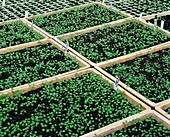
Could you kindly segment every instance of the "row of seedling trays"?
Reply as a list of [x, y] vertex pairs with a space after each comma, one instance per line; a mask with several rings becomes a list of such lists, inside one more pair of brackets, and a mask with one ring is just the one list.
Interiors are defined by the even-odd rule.
[[[61, 9], [83, 4], [90, 2], [92, 2], [90, 0], [74, 1], [75, 0], [67, 1], [55, 1], [57, 2], [51, 1], [41, 1], [43, 0], [35, 1], [27, 1], [29, 2], [23, 1], [19, 1], [21, 2], [15, 1], [9, 1], [3, 0], [1, 1], [0, 1], [2, 4], [0, 18], [1, 16], [1, 22], [17, 18], [24, 18], [25, 16], [25, 12], [28, 12], [30, 17], [31, 16], [41, 14]], [[107, 0], [103, 0], [99, 2], [101, 2], [111, 7], [114, 7], [129, 14], [134, 15], [138, 17], [142, 15], [143, 16], [149, 15], [161, 12], [168, 11], [169, 9], [169, 5], [167, 1], [159, 1], [155, 2], [149, 1], [142, 1], [144, 2], [138, 1], [130, 1], [132, 2], [126, 1], [115, 1]]]
[[77, 2], [73, 0], [71, 1], [55, 1], [57, 2], [51, 1], [27, 1], [29, 2], [23, 1], [19, 2], [15, 1], [8, 1], [2, 0], [4, 1], [0, 1], [2, 4], [2, 6], [0, 6], [0, 22], [1, 22], [18, 18], [24, 18], [25, 16], [25, 12], [28, 12], [28, 15], [31, 16], [45, 13], [58, 10], [60, 9], [67, 8], [74, 6], [84, 4], [89, 2], [85, 0]]
[[[141, 18], [135, 19], [123, 13], [114, 10], [105, 5], [95, 2], [96, 3], [87, 4], [74, 8], [66, 9], [29, 18], [3, 23], [0, 27], [0, 62], [1, 66], [0, 71], [0, 111], [1, 122], [0, 125], [0, 135], [5, 136], [80, 136], [86, 137], [95, 136], [129, 136], [134, 135], [148, 136], [157, 135], [170, 136], [170, 119], [169, 114], [170, 100], [169, 75], [170, 45], [170, 32], [164, 30], [158, 27], [154, 31], [154, 25]], [[114, 90], [117, 77], [120, 79], [117, 90]], [[155, 107], [155, 111], [150, 109]]]
[[122, 11], [124, 11], [128, 13], [137, 17], [139, 17], [141, 13], [145, 16], [158, 13], [163, 12], [170, 10], [170, 1], [166, 0], [149, 1], [147, 0], [142, 1], [140, 0], [132, 0], [130, 1], [126, 0], [128, 1], [124, 1], [117, 3], [113, 3], [113, 6]]

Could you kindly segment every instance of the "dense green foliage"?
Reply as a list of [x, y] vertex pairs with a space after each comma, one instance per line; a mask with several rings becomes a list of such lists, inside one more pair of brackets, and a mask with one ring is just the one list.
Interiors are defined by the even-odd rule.
[[36, 32], [30, 28], [26, 25], [20, 22], [21, 21], [15, 21], [17, 22], [7, 23], [3, 24], [5, 25], [0, 26], [0, 48], [3, 48], [16, 45], [25, 43], [35, 41], [42, 39], [42, 36], [37, 32]]
[[166, 49], [168, 50], [163, 50], [159, 52], [152, 54], [147, 55], [143, 57], [138, 58], [134, 60], [128, 61], [124, 63], [109, 67], [106, 67], [105, 70], [110, 73], [114, 76], [118, 76], [122, 82], [123, 82], [143, 95], [150, 100], [155, 102], [159, 102], [170, 98], [170, 72], [169, 74], [170, 66], [170, 49]]
[[0, 54], [0, 66], [1, 64], [0, 71], [0, 91], [6, 89], [21, 85], [28, 83], [45, 78], [66, 72], [72, 70], [79, 68], [79, 65], [73, 60], [72, 60], [62, 52], [57, 49], [53, 45], [49, 44], [46, 44], [38, 46], [30, 48], [29, 48], [15, 52], [13, 52], [5, 54]]
[[40, 27], [44, 30], [48, 32], [52, 35], [55, 36], [70, 32], [76, 31], [82, 29], [106, 23], [120, 19], [124, 18], [124, 17], [118, 14], [116, 14], [112, 11], [110, 9], [106, 9], [101, 6], [96, 5], [92, 5], [84, 8], [75, 8], [71, 10], [69, 10], [65, 12], [58, 12], [55, 14], [47, 16], [43, 16], [36, 18], [33, 19], [34, 24], [35, 24]]
[[145, 137], [166, 137], [170, 136], [170, 129], [166, 128], [161, 122], [157, 122], [153, 117], [150, 117], [145, 120], [139, 120], [139, 122], [134, 125], [130, 126], [130, 127], [119, 130], [117, 132], [113, 133], [110, 135], [104, 136], [107, 137], [138, 137], [136, 136]]
[[70, 46], [81, 54], [86, 57], [90, 60], [96, 63], [97, 62], [105, 61], [112, 58], [118, 57], [124, 55], [143, 49], [162, 43], [170, 40], [167, 36], [162, 33], [157, 31], [153, 31], [153, 29], [144, 26], [134, 22], [132, 23], [128, 23], [120, 26], [110, 27], [81, 35], [78, 36], [70, 39], [68, 39], [69, 43]]
[[26, 94], [20, 94], [19, 96], [15, 96], [11, 99], [7, 98], [0, 101], [0, 114], [1, 120], [0, 127], [0, 135], [5, 136], [14, 136], [18, 135], [27, 136], [49, 136], [68, 137], [72, 136], [77, 137], [84, 134], [107, 125], [114, 122], [122, 119], [134, 114], [139, 113], [142, 109], [140, 104], [134, 105], [129, 101], [127, 101], [123, 95], [119, 91], [115, 91], [112, 88], [113, 85], [101, 79], [100, 76], [90, 73], [92, 74], [86, 74], [82, 76], [77, 76], [76, 78], [63, 81], [57, 83], [52, 85], [46, 86], [40, 89], [30, 92]]

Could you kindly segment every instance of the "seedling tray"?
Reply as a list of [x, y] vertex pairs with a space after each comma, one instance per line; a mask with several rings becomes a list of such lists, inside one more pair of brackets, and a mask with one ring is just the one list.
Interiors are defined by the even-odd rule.
[[145, 16], [159, 13], [164, 12], [170, 10], [170, 3], [169, 1], [165, 1], [159, 0], [161, 1], [128, 1], [116, 3], [113, 3], [113, 6], [118, 9], [125, 12], [137, 17], [139, 17], [142, 12], [142, 16]]
[[0, 22], [2, 22], [10, 20], [16, 19], [16, 18], [13, 14], [8, 12], [5, 8], [1, 7], [0, 8]]
[[31, 25], [27, 24], [22, 20], [12, 20], [14, 21], [9, 21], [2, 23], [0, 23], [0, 50], [4, 48], [11, 47], [17, 45], [24, 44], [30, 42], [34, 42], [40, 40], [44, 38], [48, 38], [43, 33], [39, 32], [34, 28]]
[[54, 41], [49, 39], [49, 40], [45, 39], [35, 43], [31, 43], [20, 46], [21, 45], [14, 47], [10, 48], [6, 48], [6, 50], [0, 51], [0, 63], [2, 67], [1, 66], [0, 73], [0, 93], [4, 93], [11, 92], [11, 88], [17, 89], [21, 89], [26, 85], [33, 82], [34, 83], [38, 83], [47, 79], [53, 76], [54, 78], [58, 76], [59, 75], [69, 74], [89, 67], [89, 65], [77, 57], [72, 54], [71, 52], [67, 51], [67, 53], [63, 53], [63, 48]]
[[[55, 78], [47, 80], [43, 85], [39, 83], [32, 85], [32, 91], [28, 92], [30, 90], [30, 86], [26, 86], [22, 90], [29, 93], [23, 95], [15, 96], [11, 99], [2, 100], [1, 105], [1, 109], [3, 109], [3, 115], [0, 117], [3, 117], [1, 135], [14, 135], [19, 133], [23, 135], [25, 134], [30, 135], [46, 135], [69, 136], [77, 136], [82, 135], [89, 132], [117, 121], [124, 118], [129, 119], [136, 116], [134, 114], [141, 112], [141, 114], [145, 112], [150, 109], [149, 107], [133, 96], [124, 90], [120, 87], [118, 87], [118, 91], [113, 91], [113, 82], [108, 79], [102, 75], [94, 69], [87, 69], [78, 72], [63, 76], [59, 76]], [[21, 128], [21, 131], [17, 130], [12, 130], [14, 126]], [[17, 94], [17, 91], [11, 93]], [[5, 122], [10, 118], [9, 122]], [[22, 104], [18, 105], [19, 101]], [[17, 105], [15, 101], [18, 101]], [[21, 127], [27, 127], [27, 129]], [[9, 103], [10, 105], [6, 105]], [[8, 112], [5, 110], [9, 110]], [[37, 123], [39, 120], [39, 124]]]
[[[89, 64], [92, 64], [101, 62], [113, 59], [114, 58], [124, 58], [122, 57], [129, 54], [133, 54], [134, 52], [149, 48], [158, 44], [158, 45], [162, 43], [167, 44], [166, 42], [170, 40], [170, 33], [165, 31], [166, 30], [161, 30], [158, 28], [155, 32], [153, 29], [154, 26], [151, 24], [149, 24], [142, 20], [138, 20], [130, 18], [127, 19], [121, 20], [120, 20], [116, 22], [112, 22], [108, 24], [102, 25], [102, 26], [94, 27], [92, 29], [88, 29], [73, 33], [60, 36], [56, 37], [61, 40], [63, 41], [62, 45], [68, 41], [70, 47], [73, 52], [78, 56], [89, 62]], [[87, 31], [88, 33], [85, 32]]]
[[[5, 2], [5, 6], [3, 8], [9, 12], [9, 13], [14, 14], [14, 18], [11, 19], [22, 18], [26, 17], [25, 16], [25, 11], [28, 11], [29, 14], [27, 15], [31, 16], [45, 13], [58, 10], [61, 9], [67, 8], [83, 4], [88, 3], [88, 0], [82, 1], [63, 1], [61, 0], [56, 2], [52, 1], [7, 1]], [[7, 19], [5, 17], [1, 19], [5, 19], [3, 20]], [[0, 1], [1, 3], [3, 2], [1, 1]]]
[[[169, 66], [166, 62], [166, 58], [169, 58], [170, 44], [161, 47], [153, 48], [150, 50], [144, 52], [140, 50], [141, 54], [142, 55], [139, 54], [140, 58], [137, 58], [138, 57], [138, 54], [130, 55], [119, 60], [114, 60], [103, 63], [99, 63], [97, 69], [102, 73], [106, 75], [112, 79], [114, 80], [116, 79], [109, 74], [111, 74], [120, 78], [124, 83], [120, 82], [120, 85], [128, 91], [130, 92], [151, 106], [154, 107], [161, 103], [163, 101], [169, 98], [170, 98], [169, 91], [168, 83], [169, 79]], [[100, 67], [103, 67], [108, 73], [99, 68]], [[156, 64], [160, 64], [161, 62], [161, 66], [160, 66]], [[151, 54], [152, 52], [156, 52], [156, 53]], [[132, 61], [132, 59], [136, 58], [136, 59]], [[111, 66], [112, 67], [107, 67], [107, 66]], [[126, 85], [124, 84], [128, 84], [128, 86]], [[134, 91], [137, 90], [138, 92]], [[163, 49], [165, 50], [160, 50]], [[154, 76], [152, 75], [155, 74]]]
[[[127, 17], [127, 15], [122, 13], [115, 10], [110, 9], [109, 7], [105, 6], [100, 3], [96, 2], [92, 2], [94, 3], [86, 4], [82, 5], [66, 9], [60, 10], [60, 11], [48, 13], [40, 16], [36, 16], [31, 18], [31, 20], [28, 18], [31, 21], [36, 25], [35, 27], [40, 30], [42, 31], [43, 30], [49, 33], [50, 36], [56, 36], [70, 32], [73, 32], [78, 30], [87, 28], [117, 20], [122, 19]], [[70, 20], [67, 19], [70, 18]]]
[[170, 120], [170, 99], [166, 99], [168, 100], [162, 102], [160, 105], [156, 106], [156, 110], [162, 114], [162, 115], [166, 117]]
[[[170, 132], [170, 121], [155, 111], [153, 110], [149, 110], [130, 119], [126, 121], [124, 120], [109, 125], [95, 131], [80, 137], [106, 137], [125, 136], [148, 136], [146, 135], [154, 136], [152, 135], [159, 136], [169, 136]], [[145, 132], [142, 132], [143, 131]]]

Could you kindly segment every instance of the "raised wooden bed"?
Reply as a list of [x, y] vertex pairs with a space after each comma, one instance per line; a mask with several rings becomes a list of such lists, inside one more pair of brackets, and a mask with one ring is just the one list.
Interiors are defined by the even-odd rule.
[[[167, 51], [170, 47], [170, 42], [165, 43], [167, 44], [163, 44], [149, 48], [149, 49], [142, 50], [119, 58], [117, 58], [107, 61], [100, 63], [98, 63], [95, 67], [96, 69], [106, 76], [115, 81], [117, 79], [110, 74], [104, 70], [100, 68], [103, 68], [116, 65], [121, 63], [125, 63], [133, 59], [136, 59], [141, 56], [147, 55], [147, 54], [156, 52], [160, 51], [164, 49], [166, 50], [167, 48]], [[150, 100], [149, 100], [138, 92], [128, 86], [122, 82], [120, 80], [119, 85], [121, 86], [128, 91], [134, 95], [139, 98], [143, 101], [149, 105], [153, 107], [155, 107], [160, 104], [162, 103], [160, 102], [158, 102], [156, 103]], [[122, 80], [123, 82], [123, 79]]]
[[164, 116], [168, 118], [170, 121], [170, 99], [166, 99], [168, 100], [162, 102], [160, 105], [156, 106], [156, 110]]
[[[15, 90], [21, 90], [25, 92], [29, 92], [24, 96], [30, 96], [36, 92], [35, 94], [39, 94], [42, 89], [37, 89], [42, 87], [42, 82], [46, 85], [48, 85], [54, 83], [62, 82], [64, 80], [67, 84], [64, 86], [62, 86], [62, 89], [70, 92], [69, 94], [64, 91], [61, 94], [65, 93], [63, 94], [70, 96], [74, 93], [72, 93], [75, 89], [76, 92], [74, 96], [75, 97], [76, 95], [76, 105], [78, 105], [79, 104], [78, 99], [79, 101], [81, 97], [85, 97], [86, 101], [84, 102], [88, 103], [95, 100], [99, 100], [103, 102], [105, 100], [101, 100], [99, 99], [103, 97], [104, 95], [107, 99], [111, 97], [111, 98], [115, 98], [116, 97], [118, 93], [118, 97], [121, 100], [117, 100], [119, 102], [124, 101], [121, 105], [112, 107], [110, 108], [114, 109], [115, 113], [119, 112], [121, 108], [125, 107], [122, 113], [123, 115], [119, 117], [115, 116], [120, 119], [120, 117], [124, 117], [129, 114], [135, 113], [134, 115], [124, 119], [119, 122], [117, 122], [113, 124], [116, 125], [116, 123], [121, 123], [124, 121], [130, 120], [137, 117], [138, 115], [144, 114], [150, 110], [150, 108], [138, 99], [123, 89], [119, 86], [118, 87], [118, 91], [113, 91], [113, 93], [109, 93], [111, 96], [109, 97], [108, 92], [103, 91], [108, 89], [112, 90], [114, 82], [110, 80], [94, 69], [90, 68], [91, 69], [81, 70], [81, 71], [65, 75], [59, 75], [55, 77], [52, 77], [48, 79], [32, 83], [29, 86], [28, 84], [23, 86], [19, 88], [15, 88]], [[88, 79], [90, 80], [89, 76], [93, 76], [92, 75], [97, 78], [94, 82], [92, 80], [92, 84], [94, 84], [103, 83], [101, 89], [102, 87], [103, 90], [98, 92], [102, 95], [94, 97], [93, 96], [100, 88], [94, 89], [90, 89], [97, 86], [93, 85], [89, 90], [88, 88], [90, 88], [88, 86], [84, 87], [84, 83], [78, 82], [78, 86], [73, 84], [77, 83], [76, 80], [78, 78], [86, 78], [81, 82], [86, 81], [89, 83]], [[77, 115], [83, 115], [80, 117], [85, 117], [89, 115], [90, 114], [91, 116], [91, 112], [88, 113], [89, 114], [79, 113], [77, 112], [75, 116], [77, 117]], [[87, 88], [87, 91], [81, 90], [78, 93], [76, 90], [77, 87], [80, 87]], [[104, 105], [106, 106], [101, 108], [101, 110], [104, 114], [103, 109], [105, 110], [108, 111], [108, 109], [104, 109], [105, 108], [110, 106], [107, 105], [111, 105], [113, 103], [110, 104], [106, 104]], [[89, 127], [88, 122], [84, 122], [84, 127], [87, 131], [91, 129], [86, 129], [86, 127]], [[69, 80], [75, 80], [71, 83], [74, 85], [70, 86], [66, 86], [69, 85]], [[43, 97], [46, 93], [45, 91], [43, 96], [42, 94], [42, 98], [40, 95], [36, 96], [41, 100]], [[35, 116], [30, 114], [31, 116], [32, 121], [36, 120]], [[50, 89], [49, 96], [53, 95], [53, 91], [54, 90]], [[82, 108], [81, 107], [80, 111], [86, 112], [87, 110], [88, 109]], [[62, 134], [69, 135], [67, 134], [73, 135], [69, 129], [69, 132], [64, 133]], [[16, 91], [11, 92], [11, 96], [15, 95]], [[139, 113], [141, 114], [136, 114], [136, 113], [137, 111], [141, 110], [142, 106], [142, 111]], [[109, 118], [111, 116], [108, 113], [101, 117], [105, 117], [107, 114]], [[131, 110], [125, 112], [126, 108], [127, 109], [131, 107]], [[59, 97], [49, 97], [56, 100]], [[44, 103], [50, 99], [43, 99]], [[43, 124], [41, 124], [40, 129], [41, 131], [41, 128], [44, 128]], [[43, 118], [44, 123], [48, 119], [44, 118]], [[58, 85], [59, 90], [58, 88], [59, 94], [60, 92], [60, 86]], [[114, 105], [116, 99], [112, 100]], [[48, 114], [51, 114], [53, 112], [48, 111]], [[79, 93], [83, 93], [83, 96], [79, 95]], [[77, 107], [74, 111], [79, 110]], [[54, 104], [54, 102], [52, 103], [51, 101], [50, 105]], [[77, 132], [78, 129], [75, 130], [72, 131]], [[112, 118], [111, 117], [111, 122], [112, 120], [116, 121]], [[94, 118], [98, 115], [99, 111], [95, 117], [94, 115]], [[105, 124], [106, 121], [101, 122]], [[87, 103], [84, 107], [88, 106]], [[92, 105], [91, 107], [88, 111], [90, 110], [91, 111]], [[15, 97], [19, 99], [21, 97]], [[70, 119], [74, 119], [74, 115], [73, 117]], [[68, 120], [68, 124], [72, 124], [69, 122]], [[55, 121], [55, 124], [59, 124], [58, 122], [56, 123]], [[93, 127], [95, 125], [89, 125]], [[42, 131], [43, 135], [45, 132]], [[19, 113], [21, 112], [15, 112], [17, 113], [15, 114]], [[40, 134], [42, 133], [38, 132], [36, 132]], [[55, 91], [56, 96], [57, 92]], [[34, 89], [34, 91], [30, 90]], [[128, 104], [125, 102], [129, 102]], [[97, 105], [98, 107], [101, 105]], [[58, 117], [54, 117], [54, 119], [56, 118]], [[15, 119], [16, 121], [17, 123], [17, 119]], [[57, 133], [55, 131], [55, 133], [53, 135]], [[83, 134], [81, 133], [79, 132], [79, 134]], [[105, 87], [104, 90], [103, 86]], [[71, 111], [69, 114], [72, 113]], [[97, 122], [95, 121], [96, 122], [92, 124], [94, 124]], [[81, 124], [80, 122], [78, 125]], [[60, 137], [61, 135], [58, 134]], [[73, 87], [76, 86], [75, 88]], [[31, 97], [26, 97], [29, 98]], [[57, 108], [59, 107], [54, 107]]]
[[[48, 80], [55, 79], [60, 76], [63, 76], [67, 74], [75, 73], [81, 70], [83, 70], [90, 67], [89, 66], [89, 65], [78, 57], [76, 57], [73, 53], [69, 51], [66, 53], [64, 53], [65, 50], [57, 43], [54, 40], [50, 39], [44, 39], [37, 42], [32, 42], [27, 44], [17, 45], [19, 46], [14, 46], [10, 48], [5, 48], [0, 50], [0, 55], [4, 56], [9, 54], [13, 54], [14, 57], [15, 52], [20, 52], [21, 53], [18, 53], [17, 57], [22, 56], [22, 53], [25, 52], [31, 48], [38, 48], [41, 46], [42, 46], [39, 50], [39, 51], [44, 48], [43, 47], [44, 44], [50, 44], [56, 46], [52, 49], [50, 49], [50, 52], [54, 54], [56, 54], [55, 51], [54, 53], [55, 47], [58, 52], [61, 52], [63, 55], [63, 57], [61, 55], [61, 57], [57, 55], [58, 56], [57, 59], [61, 59], [62, 60], [63, 58], [69, 56], [68, 60], [69, 58], [73, 62], [79, 66], [77, 70], [72, 70], [68, 72], [67, 73], [66, 69], [64, 73], [62, 69], [61, 71], [62, 73], [57, 74], [57, 75], [50, 78], [46, 78], [46, 75], [44, 79], [38, 79], [38, 80], [34, 82], [32, 81], [31, 83], [36, 85], [37, 83], [41, 83], [46, 81]], [[7, 89], [0, 91], [0, 94], [3, 94], [12, 93], [12, 90], [21, 90], [31, 84], [25, 83], [23, 84], [25, 85], [20, 85], [16, 87], [11, 87], [11, 89]], [[75, 58], [75, 60], [73, 61], [71, 58]], [[30, 59], [32, 57], [33, 55], [30, 55]], [[45, 61], [47, 59], [43, 58], [45, 59], [41, 61]], [[33, 50], [31, 54], [33, 54], [34, 51]], [[54, 61], [54, 59], [52, 59], [50, 60]], [[67, 54], [67, 56], [64, 55], [64, 54]], [[39, 63], [43, 63], [41, 62], [36, 62]], [[61, 62], [60, 60], [57, 62]], [[78, 63], [74, 62], [74, 61], [78, 61], [76, 62]], [[44, 52], [43, 50], [41, 51], [43, 52]], [[59, 54], [61, 54], [60, 53], [56, 53]], [[65, 62], [66, 61], [62, 62], [65, 63]], [[72, 64], [71, 64], [69, 65], [74, 65]], [[24, 51], [22, 52], [19, 51]], [[41, 56], [43, 56], [42, 54]], [[35, 57], [37, 57], [36, 55]], [[4, 57], [3, 59], [5, 59]], [[60, 69], [59, 67], [58, 69]], [[49, 46], [50, 48], [50, 45]], [[36, 51], [37, 49], [35, 50]], [[5, 66], [4, 67], [5, 69]]]
[[[89, 35], [87, 34], [90, 33], [91, 33], [101, 29], [101, 30], [106, 28], [109, 27], [115, 26], [119, 24], [123, 25], [129, 23], [136, 21], [140, 24], [145, 25], [143, 26], [154, 28], [153, 24], [148, 23], [142, 19], [138, 19], [128, 18], [127, 19], [119, 20], [120, 21], [111, 22], [107, 24], [101, 25], [95, 27], [89, 28], [75, 32], [70, 33], [56, 37], [56, 39], [54, 39], [64, 47], [66, 47], [65, 43], [62, 42], [62, 41], [71, 39], [75, 38], [79, 36], [83, 38], [83, 34]], [[120, 56], [113, 59], [105, 59], [108, 60], [109, 60], [110, 64], [112, 62], [121, 61], [119, 60], [124, 60], [124, 58], [128, 59], [129, 58], [133, 59], [132, 56], [134, 57], [143, 55], [148, 53], [148, 50], [155, 49], [155, 51], [162, 49], [162, 45], [165, 49], [166, 48], [169, 46], [170, 42], [164, 42], [166, 43], [156, 45], [155, 47], [153, 44], [153, 47], [148, 48], [134, 52], [133, 52], [130, 54]], [[96, 62], [92, 61], [91, 59], [87, 59], [87, 56], [80, 54], [80, 51], [78, 54], [78, 49], [77, 49], [70, 44], [69, 46], [70, 50], [71, 51], [84, 60], [89, 63], [89, 64], [94, 66]], [[163, 33], [169, 37], [170, 36], [170, 32], [168, 32], [165, 30], [158, 28], [157, 27], [158, 31], [159, 31]], [[77, 47], [81, 47], [81, 45], [77, 45]], [[101, 62], [101, 64], [99, 63], [100, 65], [105, 63]], [[61, 41], [58, 40], [63, 40]], [[76, 44], [76, 39], [75, 42]], [[92, 46], [91, 48], [93, 48]]]
[[[44, 17], [58, 13], [66, 12], [76, 9], [82, 9], [88, 7], [98, 5], [96, 6], [100, 6], [104, 9], [109, 9], [107, 10], [112, 12], [112, 10], [114, 14], [121, 14], [119, 15], [123, 17], [120, 18], [130, 17], [131, 17], [131, 16], [123, 12], [119, 11], [118, 10], [113, 8], [111, 9], [107, 6], [99, 2], [93, 2], [91, 3], [85, 4], [78, 6], [73, 7], [60, 10], [53, 12], [46, 13], [41, 15], [34, 16], [27, 18], [28, 21], [26, 21], [30, 24], [32, 24], [30, 21], [31, 19], [35, 19], [40, 17]], [[38, 27], [38, 26], [34, 24], [32, 25], [40, 31], [47, 35], [48, 37], [52, 38], [54, 38], [52, 37], [56, 35], [51, 36], [53, 35], [49, 33], [44, 30], [40, 27]], [[88, 26], [84, 28], [83, 29], [90, 27], [97, 26], [95, 25], [91, 26]], [[105, 21], [102, 21], [104, 22], [100, 24], [106, 23], [109, 23]], [[78, 30], [82, 30], [80, 29], [76, 29], [76, 30], [74, 30], [79, 32]], [[82, 22], [86, 22], [88, 21], [83, 21], [82, 19]], [[66, 32], [69, 33], [70, 33], [70, 31]], [[62, 35], [64, 34], [60, 34], [58, 35]], [[111, 14], [110, 16], [112, 16]], [[101, 23], [97, 23], [99, 24]], [[76, 27], [75, 25], [74, 27]]]
[[[48, 37], [30, 25], [26, 23], [25, 22], [24, 20], [16, 19], [17, 20], [12, 20], [1, 23], [0, 24], [0, 29], [3, 30], [3, 26], [5, 32], [1, 32], [2, 37], [9, 38], [10, 38], [10, 41], [9, 39], [5, 40], [0, 41], [1, 42], [0, 44], [4, 44], [4, 42], [12, 44], [10, 45], [0, 45], [3, 48], [0, 48], [0, 50], [5, 50], [5, 48], [14, 48], [12, 47], [16, 48], [17, 47], [16, 45], [22, 46], [22, 45], [30, 43], [34, 42], [36, 43], [42, 39], [46, 38]], [[29, 35], [33, 37], [32, 38], [37, 39], [34, 41], [35, 40], [31, 40], [31, 38], [27, 37], [25, 36]], [[5, 33], [7, 31], [15, 31], [15, 33], [13, 32], [11, 32], [11, 35]], [[26, 32], [22, 32], [22, 28], [20, 27], [24, 27], [23, 30], [24, 28]], [[28, 43], [24, 42], [27, 41], [28, 41], [27, 39], [29, 38], [29, 41]], [[16, 24], [18, 28], [16, 28], [14, 27]], [[27, 33], [28, 30], [30, 30], [28, 34]], [[5, 27], [9, 27], [10, 28], [5, 28]], [[19, 43], [20, 44], [15, 44], [15, 43]], [[7, 36], [9, 35], [9, 37]], [[15, 30], [16, 29], [18, 30]]]
[[[161, 122], [169, 131], [170, 129], [170, 121], [161, 115], [157, 112], [153, 110], [149, 110], [147, 111], [143, 112], [145, 113], [138, 114], [128, 119], [125, 119], [114, 123], [109, 125], [102, 128], [89, 133], [82, 136], [80, 137], [103, 137], [103, 136], [111, 134], [113, 132], [115, 132], [119, 130], [123, 130], [125, 128], [131, 128], [129, 127], [134, 125], [133, 124], [137, 122], [138, 124], [138, 120], [142, 120], [143, 121], [150, 117], [153, 117], [157, 122]], [[133, 135], [135, 135], [132, 132], [130, 133]], [[149, 131], [149, 126], [148, 129]], [[139, 133], [138, 135], [140, 136]]]

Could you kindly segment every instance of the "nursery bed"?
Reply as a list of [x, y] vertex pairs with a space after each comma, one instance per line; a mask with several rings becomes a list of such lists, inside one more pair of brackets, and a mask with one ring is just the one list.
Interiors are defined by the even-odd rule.
[[46, 41], [48, 42], [47, 43], [43, 43], [39, 45], [32, 45], [35, 47], [26, 48], [18, 51], [5, 53], [1, 53], [0, 56], [0, 62], [1, 66], [0, 71], [0, 91], [29, 83], [46, 78], [53, 76], [73, 70], [80, 68], [81, 62], [79, 66], [78, 64], [79, 64], [77, 59], [73, 57], [71, 57], [71, 59], [64, 53], [55, 47], [55, 43]]
[[[50, 15], [44, 16], [39, 16], [31, 19], [31, 21], [40, 28], [52, 35], [55, 36], [57, 36], [62, 34], [79, 30], [106, 23], [113, 21], [115, 21], [126, 17], [121, 15], [117, 13], [116, 13], [110, 9], [107, 9], [102, 6], [103, 5], [97, 4], [92, 3], [87, 5], [86, 5], [79, 7], [78, 7], [57, 12]], [[68, 18], [71, 18], [69, 21]]]
[[44, 38], [44, 36], [37, 32], [33, 29], [31, 28], [26, 24], [21, 21], [15, 21], [11, 22], [5, 22], [1, 25], [0, 26], [0, 48], [4, 48], [12, 46], [21, 44], [30, 42], [37, 41], [43, 38]]
[[82, 55], [87, 58], [87, 59], [96, 63], [108, 60], [114, 58], [129, 54], [134, 52], [137, 51], [160, 44], [166, 42], [170, 40], [170, 38], [161, 32], [159, 31], [154, 31], [153, 28], [144, 26], [136, 21], [129, 22], [125, 21], [127, 22], [121, 23], [123, 25], [109, 26], [107, 28], [95, 30], [95, 31], [77, 36], [74, 37], [74, 33], [70, 38], [65, 37], [64, 40], [63, 37], [58, 37], [65, 43], [66, 43], [65, 38], [69, 42], [69, 46], [80, 53]]
[[[58, 136], [79, 136], [117, 121], [140, 112], [144, 109], [149, 108], [137, 99], [119, 87], [118, 90], [120, 91], [115, 91], [112, 89], [113, 83], [109, 83], [107, 78], [99, 76], [94, 69], [90, 69], [79, 72], [78, 74], [72, 74], [69, 76], [59, 77], [58, 82], [54, 84], [42, 87], [42, 88], [31, 91], [25, 94], [20, 94], [11, 98], [7, 98], [0, 101], [0, 108], [3, 110], [1, 114], [2, 119], [1, 126], [0, 134], [5, 136], [6, 135], [10, 135], [12, 136], [21, 134], [24, 135], [41, 136], [39, 135], [49, 136], [53, 135]], [[68, 80], [60, 81], [63, 78]], [[72, 77], [76, 77], [73, 79], [68, 79]]]
[[166, 49], [168, 50], [163, 50], [152, 54], [146, 55], [142, 57], [119, 64], [109, 67], [105, 67], [104, 70], [105, 70], [109, 73], [120, 78], [122, 82], [123, 82], [127, 85], [141, 94], [148, 100], [149, 99], [150, 101], [158, 103], [165, 100], [170, 98], [170, 90], [169, 86], [170, 76], [169, 70], [170, 65], [169, 63], [170, 53], [170, 49]]

